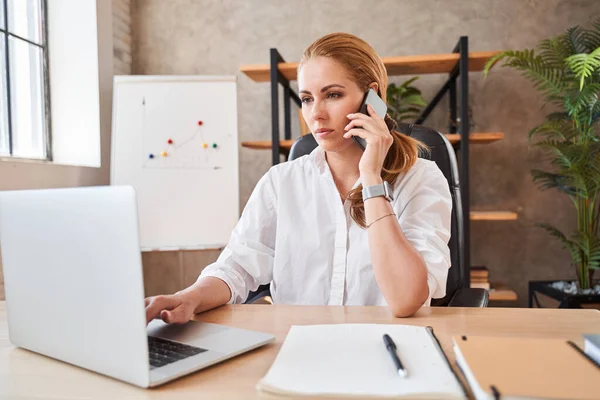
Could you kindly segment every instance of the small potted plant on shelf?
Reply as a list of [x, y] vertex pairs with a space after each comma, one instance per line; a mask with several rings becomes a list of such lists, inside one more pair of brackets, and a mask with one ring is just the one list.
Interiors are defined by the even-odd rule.
[[572, 27], [559, 36], [539, 42], [537, 50], [505, 51], [491, 58], [484, 69], [484, 77], [496, 62], [503, 61], [504, 65], [520, 71], [547, 99], [547, 104], [551, 104], [558, 109], [548, 115], [543, 123], [529, 131], [530, 145], [541, 149], [549, 158], [551, 170], [532, 169], [533, 180], [542, 190], [555, 189], [569, 196], [574, 205], [578, 228], [568, 237], [555, 227], [548, 224], [537, 224], [560, 241], [570, 252], [578, 282], [556, 282], [551, 285], [562, 292], [577, 295], [600, 295], [600, 286], [593, 281], [593, 272], [600, 267], [600, 56], [600, 18], [592, 24], [592, 29], [584, 29], [578, 26]]
[[418, 77], [414, 77], [398, 85], [392, 83], [388, 85], [386, 94], [387, 94], [388, 115], [397, 122], [402, 122], [406, 120], [410, 120], [413, 121], [417, 119], [421, 111], [426, 105], [419, 89], [411, 84], [418, 79]]

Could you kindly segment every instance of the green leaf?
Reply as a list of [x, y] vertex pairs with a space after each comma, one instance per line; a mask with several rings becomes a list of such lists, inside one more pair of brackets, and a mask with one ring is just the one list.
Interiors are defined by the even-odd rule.
[[559, 41], [561, 41], [565, 48], [569, 51], [571, 55], [574, 54], [582, 53], [586, 51], [586, 47], [583, 45], [582, 40], [585, 36], [585, 31], [579, 26], [575, 26], [568, 29], [565, 34], [559, 36]]
[[487, 76], [492, 67], [498, 62], [510, 56], [511, 52], [509, 51], [505, 51], [507, 52], [502, 52], [490, 58], [483, 68], [483, 74], [484, 78], [487, 78]]
[[558, 114], [565, 114], [563, 113], [555, 113], [553, 118], [550, 117], [543, 123], [537, 127], [533, 128], [528, 134], [530, 141], [536, 136], [541, 136], [547, 139], [560, 138], [558, 139], [569, 140], [575, 135], [575, 132], [571, 120], [562, 119], [558, 119]]
[[586, 109], [589, 109], [591, 105], [597, 101], [600, 90], [600, 83], [594, 83], [585, 86], [582, 90], [570, 90], [565, 94], [564, 101], [565, 108], [569, 115], [573, 116], [581, 112]]
[[419, 76], [414, 76], [416, 77], [411, 78], [408, 80], [402, 83], [402, 86], [408, 88], [414, 82], [419, 79]]
[[567, 239], [565, 235], [559, 230], [553, 226], [548, 224], [540, 223], [535, 225], [547, 231], [551, 235], [557, 239], [563, 244], [563, 248], [567, 249], [572, 253], [577, 249], [576, 245], [571, 240]]
[[550, 189], [555, 188], [569, 195], [577, 196], [577, 193], [574, 187], [572, 186], [567, 178], [558, 174], [537, 169], [532, 169], [531, 173], [534, 183], [537, 184], [540, 190], [546, 190]]
[[404, 98], [403, 99], [403, 103], [411, 105], [424, 107], [427, 105], [421, 95], [412, 95]]
[[583, 44], [587, 49], [585, 52], [591, 52], [596, 48], [600, 47], [600, 18], [599, 18], [591, 24], [594, 29], [586, 30], [581, 40]]
[[580, 81], [580, 86], [579, 90], [583, 89], [585, 79], [591, 77], [600, 67], [600, 47], [589, 54], [575, 54], [565, 59], [565, 61], [568, 66], [575, 74]]
[[421, 94], [421, 91], [417, 88], [410, 85], [418, 79], [418, 77], [414, 77], [398, 85], [396, 84], [389, 84], [387, 90], [387, 98], [388, 112], [393, 119], [397, 121], [412, 120], [416, 120], [423, 107], [425, 107], [426, 103]]

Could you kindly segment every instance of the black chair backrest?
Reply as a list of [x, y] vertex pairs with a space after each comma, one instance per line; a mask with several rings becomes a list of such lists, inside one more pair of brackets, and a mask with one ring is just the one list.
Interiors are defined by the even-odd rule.
[[[452, 197], [451, 234], [449, 245], [452, 264], [448, 272], [446, 295], [443, 299], [432, 299], [432, 305], [442, 306], [447, 305], [456, 292], [464, 285], [466, 269], [462, 262], [462, 251], [464, 251], [463, 218], [459, 182], [458, 165], [453, 147], [444, 135], [432, 129], [412, 124], [400, 123], [397, 130], [403, 134], [409, 136], [422, 142], [429, 148], [429, 152], [422, 153], [418, 156], [435, 162], [447, 179]], [[289, 161], [312, 152], [318, 145], [311, 133], [298, 138], [293, 144], [289, 154]]]
[[450, 250], [451, 264], [448, 274], [445, 298], [432, 300], [432, 305], [447, 305], [454, 294], [462, 287], [466, 277], [466, 269], [463, 262], [464, 241], [462, 204], [460, 191], [458, 166], [455, 153], [451, 144], [444, 135], [432, 129], [417, 125], [400, 123], [398, 127], [398, 131], [424, 143], [430, 150], [418, 156], [435, 162], [446, 178], [448, 182], [452, 200], [451, 227], [451, 234], [448, 246]]

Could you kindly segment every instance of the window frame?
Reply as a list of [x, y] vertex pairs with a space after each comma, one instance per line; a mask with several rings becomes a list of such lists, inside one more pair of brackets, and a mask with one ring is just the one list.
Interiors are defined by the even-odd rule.
[[[0, 156], [2, 158], [6, 158], [10, 160], [28, 159], [42, 161], [52, 161], [52, 142], [51, 115], [49, 71], [48, 28], [47, 24], [48, 18], [48, 9], [47, 0], [40, 0], [41, 45], [28, 39], [10, 32], [8, 21], [8, 0], [0, 0], [4, 8], [4, 28], [0, 28], [0, 33], [4, 34], [4, 42], [5, 50], [4, 59], [6, 71], [6, 80], [5, 80], [7, 99], [7, 108], [8, 146], [9, 154]], [[43, 115], [44, 129], [45, 157], [41, 158], [21, 157], [13, 155], [14, 151], [13, 147], [12, 110], [11, 87], [9, 38], [19, 40], [42, 50], [42, 56], [43, 98]]]

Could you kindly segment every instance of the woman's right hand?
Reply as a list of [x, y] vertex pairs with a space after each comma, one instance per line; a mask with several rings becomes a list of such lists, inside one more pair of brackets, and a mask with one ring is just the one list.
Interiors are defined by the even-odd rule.
[[149, 297], [145, 299], [146, 315], [147, 323], [156, 318], [160, 318], [166, 323], [170, 323], [183, 324], [188, 322], [194, 314], [195, 306], [185, 295], [179, 293], [171, 295], [161, 295]]

